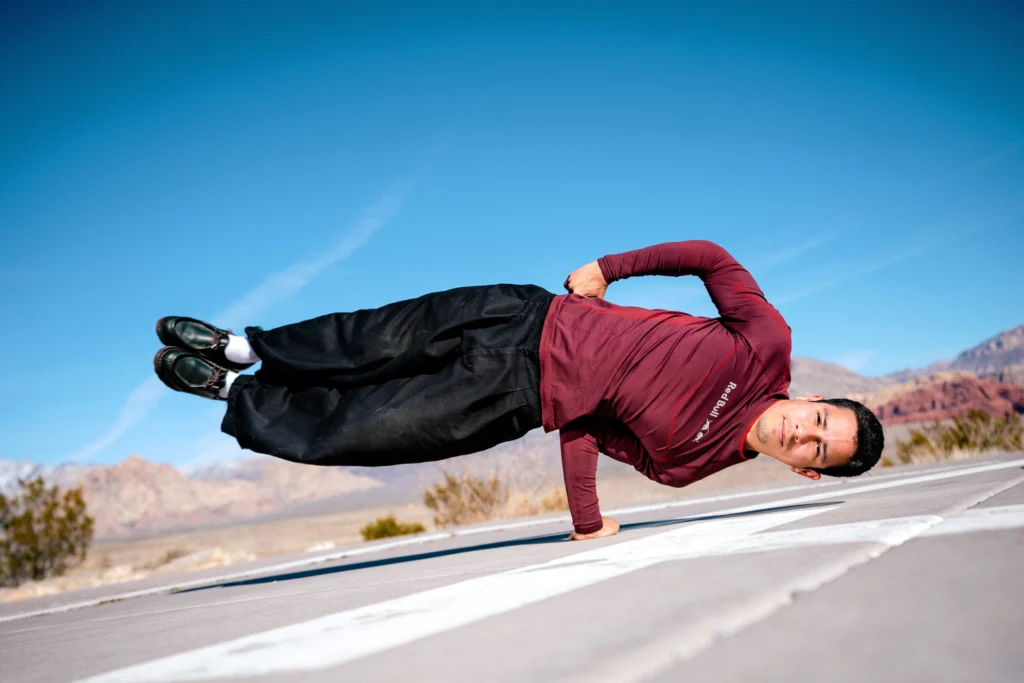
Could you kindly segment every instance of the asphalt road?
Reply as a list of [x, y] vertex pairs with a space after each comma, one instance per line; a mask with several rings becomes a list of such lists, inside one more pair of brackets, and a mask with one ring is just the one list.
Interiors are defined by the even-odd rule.
[[238, 679], [305, 681], [717, 681], [1024, 681], [1024, 453], [1000, 458], [882, 471], [850, 481], [785, 486], [619, 511], [620, 535], [599, 541], [567, 542], [565, 518], [368, 544], [331, 553], [158, 579], [0, 606], [0, 681], [158, 681]]

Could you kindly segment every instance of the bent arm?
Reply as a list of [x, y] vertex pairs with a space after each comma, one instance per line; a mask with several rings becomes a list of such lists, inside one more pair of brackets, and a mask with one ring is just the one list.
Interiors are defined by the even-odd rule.
[[778, 312], [769, 304], [753, 278], [725, 249], [709, 241], [695, 240], [660, 244], [638, 250], [605, 256], [597, 260], [607, 283], [639, 275], [658, 275], [671, 276], [696, 275], [702, 279], [719, 313], [726, 322], [740, 323], [759, 322], [773, 317], [785, 330], [785, 324]]

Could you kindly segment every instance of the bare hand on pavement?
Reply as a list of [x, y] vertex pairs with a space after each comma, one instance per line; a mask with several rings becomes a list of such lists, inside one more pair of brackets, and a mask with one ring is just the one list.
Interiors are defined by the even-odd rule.
[[587, 540], [608, 537], [617, 534], [619, 529], [619, 523], [614, 519], [606, 517], [602, 517], [603, 527], [598, 531], [586, 534], [578, 534], [574, 529], [568, 540]]
[[570, 292], [581, 296], [603, 298], [607, 290], [608, 285], [598, 263], [594, 261], [572, 272], [564, 283], [564, 287]]

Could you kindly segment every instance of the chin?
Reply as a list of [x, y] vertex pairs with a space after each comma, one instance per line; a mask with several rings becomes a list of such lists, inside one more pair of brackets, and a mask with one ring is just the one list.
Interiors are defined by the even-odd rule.
[[757, 421], [756, 430], [756, 435], [758, 440], [761, 445], [765, 445], [769, 442], [766, 433], [765, 420], [762, 418]]

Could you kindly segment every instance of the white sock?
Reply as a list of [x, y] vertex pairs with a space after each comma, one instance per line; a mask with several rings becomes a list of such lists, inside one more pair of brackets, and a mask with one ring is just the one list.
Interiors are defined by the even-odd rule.
[[227, 399], [232, 385], [235, 380], [240, 374], [229, 370], [226, 375], [224, 387], [218, 392], [219, 398]]
[[255, 363], [261, 361], [255, 353], [246, 337], [234, 335], [228, 335], [228, 342], [225, 351], [225, 355], [227, 359], [235, 363], [246, 364]]

